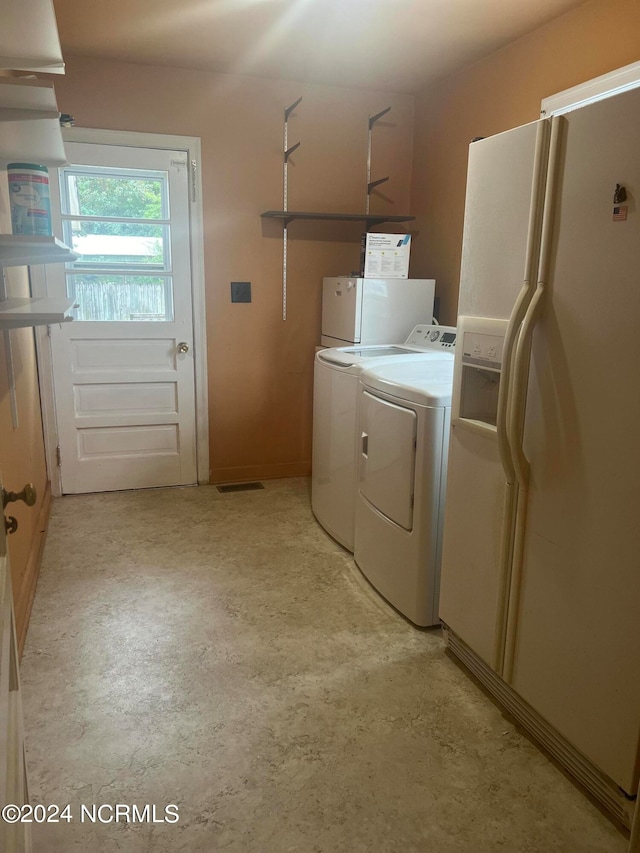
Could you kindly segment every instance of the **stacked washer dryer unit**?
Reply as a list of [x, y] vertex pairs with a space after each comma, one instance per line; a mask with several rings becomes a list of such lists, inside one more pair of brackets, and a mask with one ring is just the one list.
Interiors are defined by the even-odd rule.
[[424, 627], [438, 624], [439, 583], [455, 339], [455, 329], [432, 332], [441, 357], [419, 362], [400, 361], [371, 367], [361, 373], [359, 386], [358, 453], [358, 485], [356, 503], [354, 559], [363, 573], [388, 602], [416, 625]]
[[454, 334], [454, 329], [426, 324], [416, 326], [402, 345], [336, 347], [316, 352], [314, 367], [313, 447], [312, 472], [312, 509], [318, 521], [331, 536], [350, 551], [354, 551], [355, 508], [357, 485], [357, 468], [360, 449], [360, 438], [357, 428], [357, 409], [360, 375], [365, 369], [390, 363], [423, 362], [433, 359], [451, 358], [448, 344], [443, 341], [443, 336]]

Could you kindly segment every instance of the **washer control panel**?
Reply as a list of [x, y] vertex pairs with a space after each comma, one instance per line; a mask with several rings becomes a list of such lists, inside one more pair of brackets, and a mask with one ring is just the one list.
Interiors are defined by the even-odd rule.
[[414, 328], [405, 342], [405, 345], [417, 346], [429, 349], [433, 349], [445, 351], [454, 351], [457, 337], [457, 331], [455, 327], [432, 325], [424, 325], [420, 324]]

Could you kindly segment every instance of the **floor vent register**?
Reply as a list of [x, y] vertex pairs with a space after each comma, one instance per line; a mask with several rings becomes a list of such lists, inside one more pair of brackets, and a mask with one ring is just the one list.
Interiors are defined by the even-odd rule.
[[244, 482], [246, 483], [230, 484], [217, 486], [217, 490], [221, 493], [229, 493], [254, 490], [264, 489], [263, 483], [258, 482]]

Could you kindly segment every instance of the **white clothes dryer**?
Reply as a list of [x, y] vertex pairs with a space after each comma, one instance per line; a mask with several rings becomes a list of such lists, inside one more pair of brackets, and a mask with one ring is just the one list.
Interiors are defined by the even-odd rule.
[[438, 624], [439, 582], [454, 358], [450, 356], [423, 362], [389, 364], [364, 371], [360, 376], [358, 486], [356, 502], [354, 559], [363, 573], [384, 598], [413, 623], [422, 627]]
[[326, 531], [350, 552], [354, 549], [355, 500], [357, 485], [357, 462], [359, 450], [357, 419], [358, 383], [361, 372], [371, 366], [399, 362], [420, 361], [443, 358], [452, 361], [456, 335], [455, 327], [420, 325], [415, 327], [404, 344], [340, 347], [321, 350], [316, 353], [314, 368], [313, 440], [311, 504], [315, 517]]

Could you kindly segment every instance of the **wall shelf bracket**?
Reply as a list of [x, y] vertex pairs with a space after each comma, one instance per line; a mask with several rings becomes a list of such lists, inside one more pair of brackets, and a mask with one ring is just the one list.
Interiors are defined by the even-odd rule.
[[385, 115], [391, 110], [391, 105], [373, 116], [369, 116], [369, 130], [371, 131], [375, 123], [381, 118]]
[[292, 104], [288, 107], [285, 108], [284, 113], [284, 118], [285, 122], [288, 121], [288, 117], [293, 111], [300, 103], [302, 99], [302, 96]]
[[298, 142], [284, 151], [284, 162], [287, 163], [290, 155], [301, 145], [301, 142]]
[[369, 182], [367, 191], [369, 195], [372, 189], [388, 181], [389, 177], [388, 176], [374, 181]]
[[[288, 207], [288, 163], [290, 155], [302, 144], [298, 142], [291, 146], [288, 145], [288, 125], [289, 117], [302, 100], [302, 96], [293, 103], [284, 109], [284, 137], [283, 160], [283, 212], [286, 214]], [[282, 319], [286, 321], [287, 305], [287, 245], [288, 237], [287, 228], [289, 223], [293, 217], [284, 217], [283, 240], [283, 269], [282, 292]]]
[[377, 186], [389, 180], [389, 177], [387, 177], [373, 181], [371, 179], [372, 143], [372, 130], [377, 121], [390, 112], [391, 108], [390, 106], [371, 116], [369, 116], [368, 123], [367, 167], [367, 181], [365, 211], [368, 215], [370, 211], [370, 199], [371, 191]]

